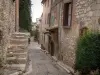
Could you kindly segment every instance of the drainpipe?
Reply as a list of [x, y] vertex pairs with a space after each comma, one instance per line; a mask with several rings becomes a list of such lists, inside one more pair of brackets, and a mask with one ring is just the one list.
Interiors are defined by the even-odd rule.
[[19, 0], [16, 0], [15, 3], [15, 31], [18, 32], [19, 30]]
[[61, 21], [62, 20], [61, 17], [62, 12], [61, 14], [62, 6], [62, 0], [59, 4], [59, 19], [58, 23], [59, 21], [58, 26], [58, 43], [59, 41], [58, 45], [59, 43], [59, 48], [58, 59], [61, 60], [62, 60], [61, 55], [61, 51], [62, 53], [61, 48], [61, 23], [62, 25]]

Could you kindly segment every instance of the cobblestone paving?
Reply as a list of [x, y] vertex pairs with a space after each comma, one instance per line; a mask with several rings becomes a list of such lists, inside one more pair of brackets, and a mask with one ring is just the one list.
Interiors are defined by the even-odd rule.
[[70, 75], [68, 74], [67, 74], [65, 70], [64, 70], [53, 62], [47, 55], [43, 52], [42, 51], [40, 48], [40, 47], [37, 43], [33, 42], [30, 44], [29, 50], [30, 48], [29, 53], [29, 57], [31, 61], [32, 65], [32, 72], [28, 75]]

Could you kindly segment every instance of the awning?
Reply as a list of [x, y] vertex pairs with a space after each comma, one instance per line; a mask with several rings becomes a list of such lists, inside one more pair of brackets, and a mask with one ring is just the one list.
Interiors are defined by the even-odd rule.
[[53, 30], [58, 29], [58, 25], [53, 25], [55, 26], [50, 26], [50, 27], [46, 29], [50, 31]]

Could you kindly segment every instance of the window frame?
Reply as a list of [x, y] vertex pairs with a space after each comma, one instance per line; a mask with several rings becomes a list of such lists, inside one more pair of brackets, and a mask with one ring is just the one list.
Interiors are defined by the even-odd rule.
[[[72, 23], [72, 17], [73, 7], [73, 3], [71, 2], [66, 2], [65, 4], [64, 2], [63, 11], [63, 26], [66, 27], [71, 27]], [[71, 13], [69, 13], [69, 10], [70, 10]], [[69, 20], [69, 16], [70, 18], [70, 23]], [[67, 11], [67, 15], [66, 13]], [[67, 19], [67, 23], [66, 21]], [[71, 6], [70, 7], [70, 5], [71, 5]], [[66, 7], [67, 7], [67, 8], [66, 9]], [[69, 9], [69, 8], [70, 8], [71, 9]], [[66, 15], [66, 16], [65, 17], [65, 15]]]

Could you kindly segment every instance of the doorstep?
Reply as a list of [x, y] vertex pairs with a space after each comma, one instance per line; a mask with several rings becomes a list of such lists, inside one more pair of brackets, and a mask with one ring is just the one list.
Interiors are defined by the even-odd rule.
[[21, 72], [16, 72], [12, 74], [9, 75], [19, 75], [20, 73]]
[[45, 54], [49, 54], [50, 53], [46, 50], [41, 49]]
[[63, 68], [66, 72], [70, 74], [70, 73], [74, 74], [74, 69], [73, 69], [65, 64], [61, 61], [60, 61], [54, 56], [52, 56], [52, 60], [56, 62], [56, 64]]
[[52, 59], [56, 62], [59, 60], [54, 56], [52, 56]]
[[57, 61], [57, 64], [69, 73], [72, 74], [74, 74], [74, 69], [72, 68], [60, 61]]

